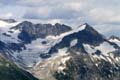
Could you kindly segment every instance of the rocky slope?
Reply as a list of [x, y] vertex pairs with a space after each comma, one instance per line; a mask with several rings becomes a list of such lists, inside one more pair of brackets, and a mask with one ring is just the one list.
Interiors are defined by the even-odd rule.
[[32, 76], [33, 75], [29, 73], [24, 70], [23, 70], [17, 66], [17, 65], [12, 62], [8, 60], [0, 54], [0, 80], [38, 80], [38, 79]]

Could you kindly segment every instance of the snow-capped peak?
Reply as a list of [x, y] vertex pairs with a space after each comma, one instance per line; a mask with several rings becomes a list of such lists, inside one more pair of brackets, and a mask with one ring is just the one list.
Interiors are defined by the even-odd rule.
[[120, 47], [120, 38], [115, 36], [111, 36], [109, 39], [110, 42], [114, 42], [115, 43]]
[[3, 32], [7, 32], [11, 27], [15, 26], [21, 22], [9, 23], [5, 21], [0, 20], [0, 30], [5, 31]]
[[116, 36], [112, 35], [109, 39], [109, 40], [112, 39], [118, 39], [120, 42], [120, 38]]
[[21, 22], [17, 22], [11, 23], [1, 20], [0, 21], [0, 41], [2, 41], [6, 43], [9, 42], [17, 42], [17, 36], [19, 32], [19, 30], [10, 29], [13, 27], [20, 23]]

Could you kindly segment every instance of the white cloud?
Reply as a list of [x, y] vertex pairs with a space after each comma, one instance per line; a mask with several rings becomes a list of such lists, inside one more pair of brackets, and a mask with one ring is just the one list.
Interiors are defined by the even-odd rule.
[[93, 27], [101, 33], [107, 36], [109, 36], [113, 35], [120, 36], [119, 32], [120, 30], [120, 26], [115, 24], [116, 25], [112, 24], [103, 24], [99, 25], [96, 25]]
[[114, 12], [110, 10], [103, 8], [94, 8], [96, 9], [92, 9], [90, 12], [90, 16], [94, 18], [96, 20], [106, 20], [104, 19], [109, 18], [113, 16], [114, 14]]
[[51, 20], [50, 20], [46, 23], [50, 23], [54, 25], [56, 23], [61, 23], [61, 20], [59, 19], [53, 19]]
[[110, 20], [110, 22], [119, 22], [120, 24], [120, 14], [118, 15], [113, 16]]
[[74, 10], [79, 12], [83, 7], [83, 3], [81, 2], [69, 2], [71, 3], [66, 3], [65, 6], [66, 8]]
[[89, 13], [90, 13], [90, 17], [96, 22], [101, 23], [99, 24], [104, 23], [104, 24], [107, 23], [115, 23], [113, 22], [117, 23], [115, 22], [120, 22], [120, 13], [119, 15], [120, 12], [116, 11], [116, 13], [113, 9], [103, 8], [96, 8], [92, 9]]
[[10, 18], [14, 16], [13, 13], [7, 13], [6, 15], [5, 13], [5, 18]]
[[0, 18], [3, 18], [8, 19], [13, 17], [14, 16], [13, 13], [9, 12], [7, 13], [2, 14], [1, 13]]
[[39, 13], [43, 16], [48, 16], [49, 14], [50, 9], [49, 11], [49, 9], [45, 7], [46, 8], [40, 8], [38, 9], [38, 13]]

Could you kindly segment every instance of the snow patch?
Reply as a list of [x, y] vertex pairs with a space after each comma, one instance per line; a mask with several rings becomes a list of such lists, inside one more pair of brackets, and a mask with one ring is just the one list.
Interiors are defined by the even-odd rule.
[[71, 47], [76, 45], [78, 41], [77, 39], [73, 39], [75, 40], [71, 41], [70, 45]]
[[101, 51], [103, 55], [108, 56], [108, 52], [109, 53], [116, 50], [114, 47], [107, 42], [103, 42], [103, 43], [96, 47], [95, 48]]
[[58, 53], [55, 53], [52, 55], [53, 56], [48, 59], [55, 59], [56, 57], [65, 56], [69, 54], [70, 53], [67, 53], [68, 48], [62, 48], [64, 49], [60, 49], [59, 48]]
[[85, 49], [88, 53], [95, 53], [97, 51], [95, 50], [100, 50], [101, 52], [104, 56], [108, 56], [109, 54], [107, 53], [109, 53], [116, 50], [114, 47], [107, 42], [104, 42], [98, 46], [95, 47], [88, 44], [83, 44], [83, 45]]
[[22, 22], [9, 23], [8, 23], [4, 21], [0, 21], [0, 33], [5, 33], [9, 31], [11, 27], [13, 27]]
[[86, 52], [87, 50], [87, 53], [91, 54], [96, 52], [96, 50], [94, 48], [93, 50], [91, 46], [87, 44], [83, 44], [83, 45], [85, 49]]
[[[109, 57], [114, 58], [114, 56], [110, 53], [116, 50], [114, 47], [107, 42], [104, 42], [98, 46], [95, 47], [91, 45], [87, 44], [83, 44], [84, 47], [87, 53], [93, 57], [98, 59], [102, 59], [112, 62]], [[97, 50], [101, 51], [101, 55], [97, 56], [99, 55], [92, 55], [93, 52], [94, 54]]]
[[111, 39], [108, 41], [116, 43], [120, 48], [120, 40], [116, 39]]
[[19, 52], [15, 52], [13, 56], [17, 59], [18, 59], [24, 63], [25, 64], [27, 65], [25, 66], [31, 67], [38, 62], [41, 61], [40, 54], [43, 53], [48, 52], [51, 47], [50, 44], [52, 44], [47, 42], [47, 44], [42, 44], [42, 41], [45, 41], [45, 39], [38, 39], [33, 41], [31, 42], [33, 43], [25, 45], [26, 47], [26, 49], [21, 51], [22, 52], [17, 53]]
[[[19, 43], [19, 39], [17, 37], [20, 32], [19, 30], [14, 30], [10, 28], [13, 27], [20, 23], [21, 22], [9, 23], [8, 23], [4, 21], [0, 21], [0, 41], [4, 41], [6, 43], [14, 42], [15, 43]], [[11, 30], [12, 32], [13, 33], [10, 32]]]

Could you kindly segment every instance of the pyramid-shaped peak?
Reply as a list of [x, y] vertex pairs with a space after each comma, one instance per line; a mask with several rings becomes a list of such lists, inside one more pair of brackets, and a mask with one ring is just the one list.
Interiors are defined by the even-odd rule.
[[116, 39], [120, 40], [120, 38], [114, 35], [112, 35], [112, 37], [111, 35], [109, 39]]
[[97, 34], [95, 35], [100, 34], [97, 30], [95, 30], [92, 26], [87, 23], [84, 23], [84, 24], [79, 27], [85, 26], [85, 29], [84, 30], [88, 32], [91, 32], [93, 34]]

